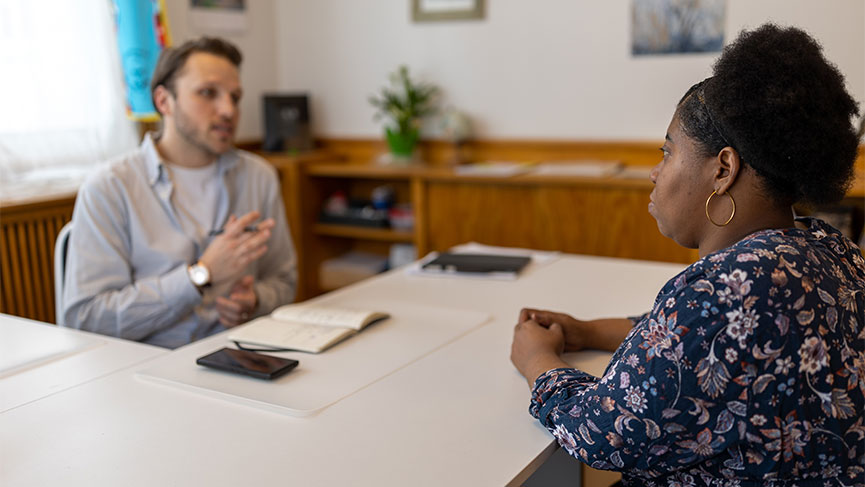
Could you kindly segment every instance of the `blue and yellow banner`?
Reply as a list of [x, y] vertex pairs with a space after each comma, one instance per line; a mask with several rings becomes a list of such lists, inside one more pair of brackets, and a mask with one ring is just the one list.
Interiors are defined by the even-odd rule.
[[163, 48], [170, 46], [170, 38], [165, 10], [164, 0], [114, 0], [118, 45], [127, 93], [127, 113], [130, 118], [137, 121], [150, 122], [159, 120], [159, 115], [153, 106], [149, 84], [159, 56]]

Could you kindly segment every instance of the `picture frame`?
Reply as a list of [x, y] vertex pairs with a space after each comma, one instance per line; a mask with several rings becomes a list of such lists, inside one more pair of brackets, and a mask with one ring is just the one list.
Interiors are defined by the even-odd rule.
[[262, 95], [265, 135], [262, 145], [263, 150], [269, 152], [301, 152], [313, 149], [313, 143], [310, 126], [309, 97], [307, 93], [267, 93]]
[[483, 19], [484, 15], [484, 4], [485, 0], [412, 0], [412, 21], [417, 22], [444, 21], [455, 20], [474, 20]]

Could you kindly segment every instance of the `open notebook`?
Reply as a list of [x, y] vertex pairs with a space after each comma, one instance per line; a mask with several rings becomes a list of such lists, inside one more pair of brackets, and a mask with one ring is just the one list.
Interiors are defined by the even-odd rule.
[[318, 353], [361, 330], [371, 324], [389, 317], [388, 313], [363, 310], [344, 309], [301, 304], [290, 304], [276, 309], [271, 315], [259, 318], [234, 330], [228, 335], [228, 339], [242, 344], [281, 349], [288, 349], [314, 353]]

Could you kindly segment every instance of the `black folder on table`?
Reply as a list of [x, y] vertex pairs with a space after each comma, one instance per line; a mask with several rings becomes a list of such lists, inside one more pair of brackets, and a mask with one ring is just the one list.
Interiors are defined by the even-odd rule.
[[446, 253], [440, 254], [432, 260], [422, 265], [423, 271], [484, 274], [489, 273], [496, 273], [517, 274], [531, 261], [531, 257], [523, 256], [503, 255], [468, 253]]

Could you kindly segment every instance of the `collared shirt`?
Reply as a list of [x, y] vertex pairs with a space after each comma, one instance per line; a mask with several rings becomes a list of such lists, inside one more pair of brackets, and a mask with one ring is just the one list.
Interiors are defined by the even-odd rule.
[[832, 227], [819, 220], [806, 218], [809, 229], [760, 230], [730, 247], [704, 257], [670, 280], [658, 294], [652, 311], [642, 317], [613, 356], [602, 379], [576, 369], [555, 369], [540, 376], [534, 385], [530, 410], [569, 453], [595, 468], [623, 471], [623, 485], [670, 486], [865, 486], [865, 424], [865, 262], [858, 248]]
[[[73, 215], [64, 288], [64, 325], [72, 327], [166, 347], [174, 348], [223, 330], [214, 305], [216, 295], [226, 295], [231, 289], [209, 289], [202, 295], [188, 278], [187, 267], [198, 260], [212, 239], [191, 234], [185, 230], [171, 197], [174, 188], [167, 169], [148, 133], [138, 149], [114, 161], [105, 169], [91, 176], [79, 190]], [[212, 229], [221, 229], [231, 215], [241, 216], [254, 210], [276, 221], [265, 255], [249, 265], [245, 273], [255, 277], [254, 287], [258, 300], [255, 316], [266, 314], [293, 299], [296, 285], [296, 259], [287, 224], [276, 170], [260, 158], [244, 151], [234, 150], [219, 157], [216, 162], [221, 185]]]

